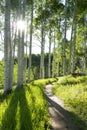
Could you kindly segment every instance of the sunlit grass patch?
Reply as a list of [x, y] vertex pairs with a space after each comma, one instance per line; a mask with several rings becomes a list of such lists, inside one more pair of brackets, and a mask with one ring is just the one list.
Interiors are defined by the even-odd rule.
[[31, 83], [34, 85], [40, 86], [42, 88], [47, 84], [49, 84], [57, 81], [57, 79], [55, 78], [49, 78], [47, 79], [42, 79], [36, 80], [33, 82]]
[[14, 89], [12, 93], [13, 94], [8, 95], [7, 97], [3, 97], [1, 93], [0, 95], [0, 126], [0, 130], [46, 130], [44, 129], [49, 130], [50, 122], [49, 114], [48, 110], [48, 106], [46, 100], [45, 101], [44, 87], [47, 83], [55, 81], [55, 79], [48, 79], [44, 80], [39, 80], [32, 82], [34, 83], [27, 84], [22, 88], [21, 89], [15, 88]]
[[58, 81], [57, 83], [61, 85], [68, 85], [66, 84], [71, 85], [81, 83], [87, 82], [87, 76], [78, 76], [74, 77], [70, 75], [66, 76], [60, 77], [59, 76]]
[[87, 77], [85, 76], [79, 77], [75, 77], [77, 78], [70, 76], [66, 76], [64, 77], [60, 77], [58, 81], [53, 87], [53, 91], [56, 95], [62, 99], [63, 99], [64, 102], [68, 110], [73, 113], [74, 117], [73, 115], [72, 118], [81, 129], [86, 130], [87, 122]]

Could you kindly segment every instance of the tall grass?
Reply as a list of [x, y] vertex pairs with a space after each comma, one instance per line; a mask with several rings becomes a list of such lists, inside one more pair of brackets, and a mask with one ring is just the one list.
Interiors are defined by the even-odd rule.
[[3, 97], [1, 93], [0, 94], [0, 130], [49, 130], [50, 122], [50, 120], [49, 115], [47, 101], [46, 103], [45, 96], [43, 90], [44, 90], [44, 86], [48, 83], [54, 81], [55, 79], [50, 80], [46, 79], [47, 80], [38, 80], [26, 85], [21, 89], [16, 88], [12, 93], [13, 94], [8, 95], [7, 97]]
[[65, 105], [67, 108], [72, 114], [72, 121], [73, 119], [76, 124], [77, 126], [78, 124], [79, 129], [83, 130], [87, 130], [87, 76], [78, 77], [66, 76], [64, 77], [60, 77], [58, 81], [53, 87], [53, 92], [64, 101]]

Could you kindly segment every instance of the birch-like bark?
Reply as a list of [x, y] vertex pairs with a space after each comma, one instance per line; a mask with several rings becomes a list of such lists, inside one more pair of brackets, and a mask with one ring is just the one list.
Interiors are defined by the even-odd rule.
[[66, 37], [67, 25], [67, 0], [65, 2], [65, 15], [64, 28], [64, 39], [63, 52], [63, 75], [66, 75]]
[[72, 73], [71, 72], [71, 68], [72, 58], [72, 46], [73, 42], [72, 44], [73, 40], [73, 22], [72, 25], [71, 35], [70, 46], [70, 53], [69, 58], [69, 62], [68, 66], [69, 64], [68, 69], [68, 74]]
[[[12, 29], [11, 34], [11, 42], [12, 46], [11, 49], [12, 47], [11, 51], [12, 50], [11, 54], [12, 52], [12, 57], [11, 62], [12, 66], [11, 64], [12, 68], [11, 70], [12, 72], [11, 71], [12, 75], [11, 77], [13, 82], [14, 82], [14, 76], [13, 78], [14, 72], [14, 61], [15, 53], [15, 49], [16, 41], [15, 43], [16, 35], [16, 28], [14, 28], [14, 24], [16, 23], [12, 22], [12, 26], [11, 29], [12, 27], [11, 31]], [[14, 19], [13, 20], [14, 22]]]
[[[26, 30], [25, 35], [26, 36], [25, 39], [26, 39], [25, 42], [26, 43], [25, 50], [25, 56], [27, 57], [24, 57], [24, 83], [25, 85], [27, 80], [26, 79], [27, 75], [26, 70], [28, 66], [27, 67], [28, 55], [28, 50], [27, 52], [28, 44], [28, 35]], [[27, 22], [27, 26], [26, 26], [28, 29], [28, 20]]]
[[75, 64], [76, 54], [75, 56], [76, 52], [76, 38], [77, 24], [77, 2], [75, 2], [74, 11], [74, 16], [73, 20], [74, 18], [73, 23], [74, 21], [73, 25], [74, 23], [73, 28], [73, 40], [72, 53], [72, 58], [71, 69], [71, 73], [74, 73], [75, 69]]
[[[18, 45], [18, 72], [17, 79], [18, 77], [17, 82], [17, 86], [20, 87], [23, 85], [21, 79], [21, 60], [20, 62], [21, 58], [20, 56], [21, 54], [21, 50], [20, 45], [21, 47], [20, 43], [21, 45], [21, 32], [22, 31], [18, 30], [18, 40], [19, 38]], [[21, 18], [20, 16], [21, 14], [21, 0], [19, 0], [19, 5], [18, 16], [18, 20], [22, 19]]]
[[32, 39], [33, 25], [33, 3], [34, 5], [33, 0], [31, 0], [31, 18], [30, 31], [30, 38], [29, 51], [29, 61], [28, 74], [28, 81], [30, 81], [31, 76], [31, 72], [32, 58]]
[[54, 32], [54, 45], [53, 52], [53, 56], [52, 69], [52, 78], [54, 78], [54, 72], [55, 60], [55, 30]]
[[[42, 78], [43, 79], [45, 74], [44, 73], [44, 54], [45, 40], [45, 31], [44, 33], [45, 27], [45, 13], [43, 17], [42, 15], [41, 24], [41, 52], [40, 65], [40, 78]], [[43, 12], [43, 2], [44, 2], [46, 1], [42, 1], [42, 8], [41, 6], [42, 10]]]
[[41, 29], [41, 53], [40, 66], [40, 78], [42, 78], [43, 80], [44, 76], [44, 48], [45, 42], [44, 29], [44, 22], [42, 22]]
[[[20, 30], [22, 31], [19, 30], [19, 40], [18, 51], [18, 81], [17, 85], [20, 89], [23, 85], [24, 77], [24, 30]], [[25, 20], [25, 10], [26, 4], [26, 0], [21, 0], [19, 4], [19, 9], [20, 7], [19, 13], [20, 11], [19, 18], [21, 14], [22, 17], [22, 20]]]
[[4, 92], [5, 94], [9, 94], [11, 92], [12, 88], [12, 50], [11, 41], [11, 37], [10, 22], [10, 0], [5, 0], [5, 20], [4, 29], [5, 27], [4, 36]]
[[48, 64], [48, 78], [52, 77], [51, 76], [51, 27], [50, 27], [49, 40], [49, 51]]

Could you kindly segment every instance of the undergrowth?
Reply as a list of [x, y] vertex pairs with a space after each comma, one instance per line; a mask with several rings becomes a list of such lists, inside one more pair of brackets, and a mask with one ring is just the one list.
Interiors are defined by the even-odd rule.
[[26, 85], [22, 88], [21, 89], [17, 88], [13, 90], [12, 94], [11, 94], [6, 97], [3, 96], [1, 92], [0, 95], [0, 130], [49, 130], [50, 124], [50, 120], [49, 115], [47, 101], [46, 103], [45, 96], [43, 90], [44, 90], [44, 86], [50, 82], [52, 82], [56, 80], [54, 79], [48, 79], [44, 80], [38, 80]]
[[53, 91], [56, 95], [62, 99], [63, 99], [65, 105], [70, 112], [71, 114], [72, 112], [72, 119], [79, 128], [79, 129], [83, 130], [87, 130], [87, 76], [75, 77], [73, 77], [69, 75], [70, 76], [66, 76], [58, 78], [58, 82], [53, 86]]

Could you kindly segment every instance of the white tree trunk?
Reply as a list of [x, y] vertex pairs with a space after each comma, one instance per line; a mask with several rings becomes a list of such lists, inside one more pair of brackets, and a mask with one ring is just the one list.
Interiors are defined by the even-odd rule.
[[10, 0], [6, 0], [5, 3], [5, 25], [4, 40], [4, 93], [7, 94], [11, 92], [12, 86], [12, 53], [11, 38], [10, 23]]
[[48, 76], [50, 79], [51, 75], [51, 27], [50, 27], [49, 40], [49, 51], [48, 64]]
[[42, 22], [41, 31], [41, 39], [42, 37], [41, 44], [41, 53], [40, 66], [40, 78], [42, 78], [43, 80], [44, 76], [44, 50], [45, 42], [44, 29], [44, 22]]
[[54, 79], [55, 74], [54, 76], [55, 64], [55, 43], [56, 45], [55, 40], [55, 30], [54, 32], [54, 45], [53, 52], [53, 56], [52, 69], [52, 76]]
[[76, 52], [76, 38], [77, 24], [77, 2], [75, 2], [74, 11], [73, 23], [74, 21], [73, 25], [74, 23], [73, 28], [73, 39], [72, 52], [72, 56], [71, 60], [72, 58], [71, 67], [71, 73], [74, 73], [75, 69], [74, 71], [75, 67], [76, 54], [75, 56]]
[[30, 81], [31, 76], [31, 72], [32, 58], [32, 39], [33, 25], [33, 0], [31, 0], [31, 18], [30, 31], [30, 38], [29, 51], [29, 63], [28, 76], [28, 81]]
[[73, 22], [72, 24], [71, 36], [70, 45], [70, 52], [69, 59], [68, 70], [68, 74], [72, 73], [71, 72], [71, 68], [72, 58], [72, 46], [73, 34]]
[[67, 25], [67, 0], [65, 2], [65, 16], [64, 29], [64, 39], [63, 52], [63, 75], [66, 75], [66, 37]]
[[[23, 85], [24, 77], [24, 30], [20, 31], [19, 29], [19, 38], [18, 51], [18, 81], [17, 85], [20, 89]], [[21, 14], [22, 18], [21, 20], [25, 20], [25, 12], [26, 0], [22, 0], [20, 1], [19, 2], [19, 19]]]

